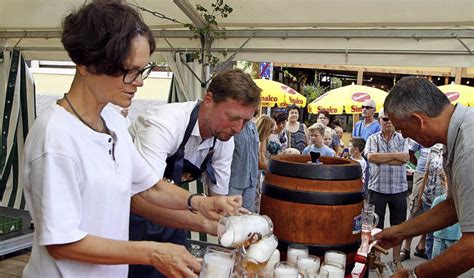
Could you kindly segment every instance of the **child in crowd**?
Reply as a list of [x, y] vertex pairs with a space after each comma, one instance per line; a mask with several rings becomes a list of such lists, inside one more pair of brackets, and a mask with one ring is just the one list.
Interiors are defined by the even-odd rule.
[[285, 155], [294, 154], [292, 155], [296, 154], [297, 155], [301, 154], [298, 149], [292, 148], [288, 148], [284, 149], [281, 153], [281, 154]]
[[329, 127], [325, 127], [323, 138], [323, 144], [331, 148], [333, 137], [335, 134], [333, 130]]
[[307, 146], [303, 151], [304, 152], [301, 153], [305, 155], [310, 153], [311, 152], [318, 152], [323, 156], [335, 156], [335, 151], [327, 146], [328, 145], [323, 144], [323, 138], [325, 135], [326, 127], [321, 123], [316, 123], [311, 126], [308, 130], [310, 134], [311, 145]]
[[[433, 234], [434, 239], [432, 253], [432, 258], [436, 257], [442, 252], [458, 241], [462, 236], [459, 223], [457, 223], [438, 231], [435, 231]], [[443, 195], [436, 197], [433, 202], [431, 208], [435, 206], [446, 199], [447, 195], [443, 193]]]
[[[443, 169], [443, 154], [444, 146], [441, 144], [436, 144], [431, 147], [427, 160], [426, 169], [422, 182], [418, 199], [418, 206], [420, 206], [424, 213], [430, 209], [435, 198], [446, 193], [446, 176]], [[427, 233], [425, 241], [425, 252], [427, 259], [431, 260], [434, 241], [433, 237], [433, 233]]]
[[356, 161], [360, 164], [362, 172], [362, 182], [365, 182], [364, 175], [367, 164], [366, 160], [364, 159], [362, 155], [364, 151], [366, 143], [365, 139], [361, 137], [355, 137], [351, 139], [351, 144], [349, 144], [349, 152], [351, 156], [351, 160], [352, 159]]

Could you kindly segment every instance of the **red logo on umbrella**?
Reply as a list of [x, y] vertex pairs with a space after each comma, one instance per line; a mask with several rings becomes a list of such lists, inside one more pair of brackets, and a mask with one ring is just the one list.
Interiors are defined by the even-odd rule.
[[297, 92], [295, 90], [288, 86], [284, 85], [282, 85], [281, 88], [285, 91], [291, 94], [296, 94]]
[[357, 102], [363, 102], [371, 98], [369, 94], [364, 92], [356, 92], [352, 94], [352, 100], [356, 101]]
[[458, 92], [446, 92], [445, 94], [448, 98], [450, 102], [452, 102], [458, 99], [460, 95]]

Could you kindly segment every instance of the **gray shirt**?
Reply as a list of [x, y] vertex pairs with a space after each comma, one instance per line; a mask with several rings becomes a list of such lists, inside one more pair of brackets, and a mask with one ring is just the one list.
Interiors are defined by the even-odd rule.
[[444, 167], [448, 180], [448, 198], [453, 198], [458, 219], [462, 232], [474, 232], [474, 139], [474, 108], [470, 108], [457, 104], [454, 112], [450, 120], [448, 131], [447, 151], [444, 155]]
[[258, 132], [255, 124], [253, 121], [249, 121], [239, 134], [234, 135], [234, 144], [235, 144], [231, 167], [231, 172], [229, 184], [229, 187], [239, 189], [244, 189], [257, 184], [258, 166], [258, 149], [259, 141]]

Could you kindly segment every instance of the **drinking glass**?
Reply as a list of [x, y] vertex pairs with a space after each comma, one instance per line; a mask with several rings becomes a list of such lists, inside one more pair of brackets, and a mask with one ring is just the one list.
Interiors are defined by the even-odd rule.
[[237, 247], [250, 244], [263, 238], [264, 236], [272, 234], [273, 230], [273, 224], [270, 218], [266, 215], [250, 214], [244, 214], [246, 215], [227, 216], [222, 218], [218, 223], [217, 234], [218, 232], [218, 240], [221, 245], [225, 247]]
[[233, 250], [215, 246], [208, 246], [205, 253], [202, 267], [199, 278], [226, 278], [230, 277], [234, 267], [234, 262], [236, 254]]
[[262, 239], [257, 242], [250, 245], [247, 250], [245, 247], [240, 248], [244, 259], [244, 267], [249, 274], [254, 275], [260, 275], [263, 270], [275, 251], [278, 244], [277, 238], [272, 234]]
[[311, 268], [307, 268], [304, 275], [304, 278], [328, 278], [329, 276], [329, 272], [326, 270], [319, 267], [309, 267]]
[[288, 246], [287, 255], [287, 262], [292, 266], [296, 266], [297, 257], [301, 255], [308, 255], [308, 247], [304, 245], [300, 244], [291, 244]]
[[308, 268], [317, 268], [319, 271], [320, 263], [320, 258], [316, 256], [312, 255], [301, 255], [297, 257], [297, 266], [300, 274], [303, 275], [305, 274], [305, 270]]
[[299, 273], [297, 268], [293, 266], [288, 264], [288, 263], [284, 261], [275, 264], [273, 275], [273, 278], [298, 278]]
[[335, 266], [344, 270], [345, 269], [346, 261], [346, 254], [342, 252], [334, 250], [328, 250], [330, 251], [326, 251], [324, 257], [324, 263], [326, 264]]
[[337, 266], [329, 264], [328, 263], [327, 265], [325, 261], [321, 266], [320, 271], [326, 271], [328, 274], [327, 278], [344, 278], [345, 273], [344, 269], [341, 268]]

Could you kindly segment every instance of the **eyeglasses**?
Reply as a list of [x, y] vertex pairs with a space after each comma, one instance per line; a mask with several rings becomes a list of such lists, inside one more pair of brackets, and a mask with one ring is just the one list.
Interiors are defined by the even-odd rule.
[[147, 78], [156, 65], [156, 63], [152, 62], [148, 64], [148, 65], [141, 69], [123, 69], [124, 73], [123, 74], [123, 81], [125, 84], [129, 84], [133, 83], [141, 74], [141, 79], [144, 80]]
[[388, 117], [384, 117], [381, 119], [385, 122], [388, 122], [390, 119]]
[[363, 106], [360, 108], [364, 109], [368, 109], [366, 110], [371, 109], [372, 109], [375, 107], [367, 106]]

